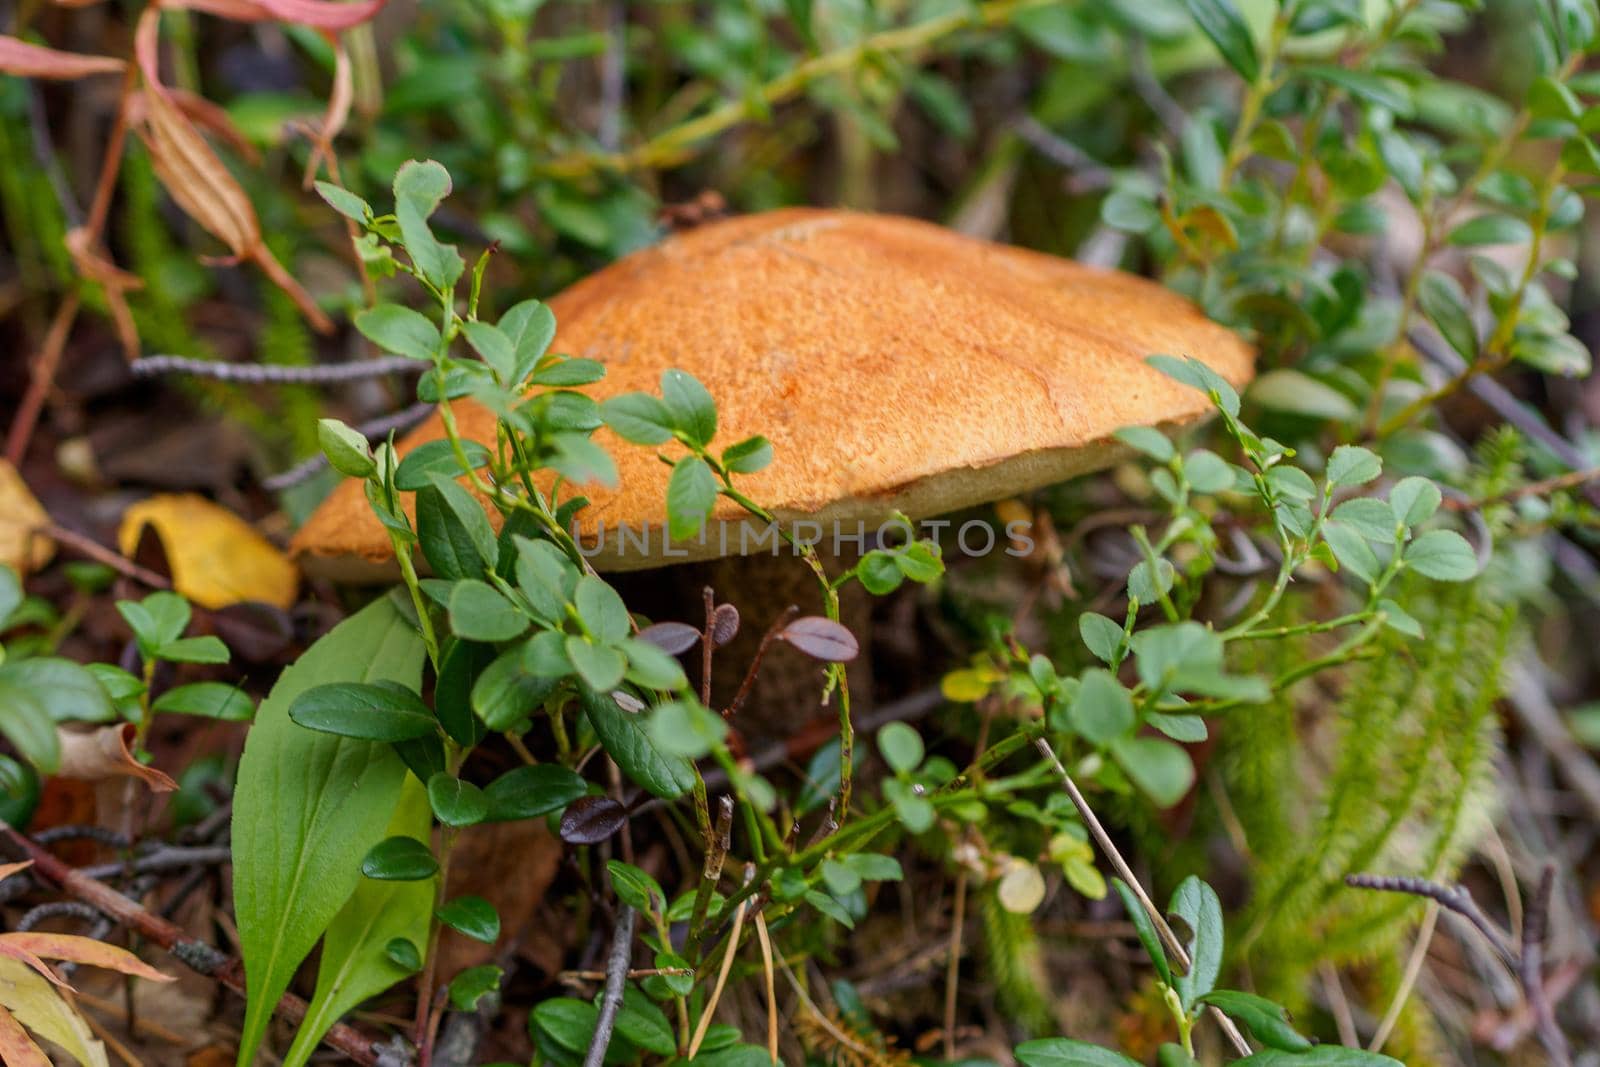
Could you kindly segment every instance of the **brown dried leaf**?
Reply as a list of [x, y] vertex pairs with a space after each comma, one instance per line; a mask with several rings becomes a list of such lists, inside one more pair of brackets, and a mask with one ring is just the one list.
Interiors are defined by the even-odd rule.
[[124, 354], [130, 361], [138, 356], [140, 347], [135, 322], [124, 296], [126, 291], [142, 288], [144, 280], [117, 267], [94, 247], [94, 237], [88, 229], [80, 226], [69, 230], [65, 236], [64, 242], [77, 270], [81, 276], [102, 286]]
[[[167, 98], [186, 117], [202, 130], [219, 138], [248, 163], [258, 164], [261, 158], [256, 148], [235, 125], [225, 109], [199, 95], [177, 87], [165, 86], [163, 90]], [[146, 94], [136, 93], [129, 96], [126, 103], [125, 114], [129, 124], [136, 127], [147, 121], [148, 113]]]
[[121, 72], [125, 66], [123, 60], [112, 57], [71, 53], [29, 43], [8, 35], [0, 35], [0, 73], [22, 77], [59, 80], [72, 80], [95, 74]]
[[159, 982], [172, 982], [175, 978], [151, 967], [129, 951], [89, 937], [47, 932], [13, 932], [0, 935], [0, 944], [32, 956], [65, 961], [106, 969]]
[[179, 788], [174, 780], [158, 769], [142, 763], [135, 758], [128, 745], [138, 731], [132, 722], [102, 727], [88, 732], [60, 730], [61, 761], [57, 774], [62, 777], [96, 782], [111, 777], [133, 777], [144, 781], [153, 792], [171, 792]]
[[326, 160], [332, 173], [336, 173], [336, 159], [332, 142], [343, 129], [348, 117], [353, 97], [353, 75], [351, 62], [340, 37], [325, 30], [324, 35], [335, 50], [335, 67], [332, 89], [324, 117], [312, 135], [312, 150], [308, 159], [303, 181], [304, 189], [312, 188], [321, 164]]
[[166, 191], [190, 217], [228, 246], [237, 259], [254, 261], [297, 305], [316, 330], [330, 333], [334, 326], [300, 284], [281, 266], [262, 241], [258, 220], [250, 200], [192, 122], [180, 110], [159, 78], [158, 48], [161, 7], [152, 4], [140, 17], [135, 38], [135, 52], [145, 83], [146, 122], [138, 129], [151, 155], [152, 166]]

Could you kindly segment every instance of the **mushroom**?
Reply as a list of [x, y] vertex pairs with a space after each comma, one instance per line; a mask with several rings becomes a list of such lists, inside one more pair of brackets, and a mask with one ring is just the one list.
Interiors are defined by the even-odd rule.
[[[676, 366], [700, 378], [718, 402], [720, 446], [759, 433], [772, 440], [775, 462], [740, 482], [744, 491], [802, 534], [857, 533], [871, 534], [897, 510], [917, 521], [1008, 497], [1105, 467], [1124, 454], [1111, 433], [1130, 424], [1174, 430], [1209, 413], [1207, 398], [1145, 364], [1152, 352], [1194, 356], [1236, 386], [1250, 379], [1254, 354], [1247, 344], [1179, 296], [1148, 280], [965, 236], [913, 219], [836, 210], [793, 208], [709, 223], [628, 256], [551, 299], [560, 351], [604, 362], [608, 375], [591, 390], [598, 398], [629, 391], [655, 391], [662, 371]], [[625, 444], [603, 429], [596, 436], [615, 456], [621, 480], [615, 491], [591, 487], [578, 525], [595, 569], [611, 573], [775, 551], [764, 530], [730, 500], [720, 499], [702, 536], [664, 552], [666, 469], [651, 449]], [[347, 481], [313, 514], [292, 545], [308, 571], [346, 580], [392, 575], [391, 545], [355, 482]], [[806, 567], [793, 559], [745, 558], [715, 568], [712, 584], [742, 610], [749, 650], [782, 607], [816, 591]], [[681, 566], [650, 578], [643, 591], [678, 589], [677, 618], [695, 618], [704, 574]], [[455, 410], [463, 437], [494, 441], [491, 413], [463, 402]], [[401, 453], [444, 435], [435, 416], [399, 443]], [[753, 715], [775, 690], [763, 679], [749, 705]], [[725, 656], [741, 673], [744, 659], [735, 645]], [[769, 708], [774, 713], [799, 727], [792, 708]]]

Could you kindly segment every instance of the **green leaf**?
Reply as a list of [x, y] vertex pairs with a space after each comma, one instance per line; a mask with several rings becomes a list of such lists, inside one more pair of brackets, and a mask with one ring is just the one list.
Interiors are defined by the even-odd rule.
[[[79, 663], [59, 657], [33, 657], [9, 661], [0, 666], [0, 676], [25, 689], [54, 722], [112, 722], [118, 717], [105, 688], [94, 672]], [[156, 711], [164, 710], [157, 701]], [[221, 683], [198, 683], [202, 685], [217, 685]], [[176, 692], [192, 687], [180, 687]]]
[[154, 651], [155, 657], [166, 661], [199, 664], [221, 664], [229, 662], [230, 656], [227, 648], [219, 638], [209, 635], [197, 637], [181, 638], [162, 645]]
[[1326, 467], [1326, 477], [1329, 484], [1336, 487], [1346, 487], [1366, 484], [1381, 476], [1382, 462], [1376, 454], [1360, 446], [1340, 445], [1333, 450]]
[[1186, 975], [1174, 976], [1173, 983], [1186, 1012], [1193, 1012], [1199, 997], [1211, 992], [1220, 973], [1224, 946], [1224, 922], [1220, 902], [1214, 889], [1191, 874], [1177, 888], [1169, 905], [1169, 915], [1182, 919], [1194, 936], [1184, 944], [1192, 963]]
[[418, 491], [416, 499], [417, 532], [422, 553], [436, 576], [445, 579], [481, 578], [494, 569], [498, 554], [497, 538], [483, 508], [471, 494], [450, 476], [431, 474], [429, 485]]
[[1472, 548], [1462, 536], [1450, 530], [1433, 530], [1422, 534], [1407, 546], [1403, 558], [1406, 566], [1425, 576], [1436, 580], [1457, 582], [1471, 580], [1478, 572], [1478, 559]]
[[624, 679], [627, 663], [623, 653], [613, 647], [596, 643], [579, 635], [568, 635], [563, 641], [563, 649], [576, 670], [588, 686], [598, 692], [610, 692]]
[[1112, 885], [1118, 895], [1142, 945], [1162, 982], [1170, 986], [1173, 981], [1170, 963], [1151, 916], [1130, 887], [1119, 878], [1112, 878]]
[[[464, 473], [452, 443], [447, 438], [424, 443], [411, 450], [401, 461], [395, 473], [395, 487], [402, 491], [413, 492], [431, 487], [435, 475], [442, 477], [452, 484]], [[492, 457], [488, 447], [474, 441], [462, 441], [462, 448], [471, 469], [479, 469], [488, 465]]]
[[7, 622], [23, 602], [24, 594], [21, 582], [15, 570], [8, 565], [0, 564], [0, 630], [4, 629]]
[[728, 727], [722, 718], [704, 707], [696, 699], [664, 702], [650, 712], [647, 728], [650, 737], [660, 752], [693, 760], [710, 753], [727, 735]]
[[374, 218], [372, 210], [365, 200], [357, 195], [331, 183], [319, 180], [314, 183], [315, 190], [334, 210], [362, 225]]
[[656, 445], [672, 440], [674, 427], [672, 415], [660, 399], [645, 393], [635, 392], [609, 398], [600, 404], [600, 414], [605, 424], [626, 441], [642, 445]]
[[804, 900], [809, 903], [821, 913], [848, 928], [854, 928], [854, 921], [848, 911], [831, 896], [816, 890], [809, 890], [804, 895]]
[[510, 384], [518, 385], [530, 374], [553, 340], [556, 332], [556, 321], [553, 313], [547, 305], [537, 300], [525, 300], [514, 305], [502, 315], [497, 326], [512, 342], [515, 353], [517, 370]]
[[1146, 362], [1157, 370], [1178, 381], [1198, 389], [1212, 396], [1222, 411], [1235, 417], [1239, 414], [1240, 403], [1237, 391], [1224, 379], [1204, 363], [1191, 357], [1178, 358], [1170, 355], [1157, 354], [1147, 357]]
[[623, 710], [609, 695], [586, 689], [579, 695], [584, 712], [605, 750], [631, 780], [655, 796], [672, 799], [688, 791], [695, 783], [693, 767], [689, 759], [663, 752], [649, 735], [640, 717]]
[[381, 349], [404, 357], [431, 362], [441, 347], [441, 336], [434, 324], [419, 312], [403, 306], [391, 304], [380, 304], [356, 314], [353, 321], [358, 331]]
[[1091, 669], [1083, 672], [1077, 694], [1071, 705], [1069, 719], [1074, 729], [1087, 740], [1096, 745], [1104, 745], [1128, 732], [1134, 724], [1134, 712], [1131, 697], [1125, 687], [1107, 670]]
[[1016, 1061], [1026, 1067], [1143, 1067], [1137, 1061], [1118, 1052], [1085, 1042], [1063, 1038], [1051, 1038], [1026, 1042], [1015, 1049]]
[[755, 473], [769, 465], [773, 456], [773, 450], [770, 442], [765, 436], [757, 435], [745, 439], [730, 446], [722, 452], [721, 463], [730, 471], [736, 473]]
[[[616, 1019], [616, 1033], [632, 1045], [658, 1056], [671, 1056], [676, 1050], [676, 1038], [671, 1024], [660, 1007], [651, 1002], [641, 991], [630, 985], [624, 988], [624, 999]], [[770, 1067], [771, 1061], [762, 1048], [763, 1062]], [[713, 1062], [707, 1067], [731, 1067]], [[698, 1057], [709, 1060], [712, 1056]]]
[[[409, 688], [419, 686], [424, 655], [419, 635], [388, 598], [382, 598], [334, 628], [284, 672], [257, 713], [240, 761], [233, 813], [234, 906], [245, 963], [248, 996], [239, 1054], [240, 1067], [251, 1065], [274, 1008], [297, 968], [360, 882], [358, 859], [383, 837], [400, 798], [406, 768], [390, 747], [302, 729], [292, 722], [287, 711], [298, 696], [321, 683], [392, 681]], [[371, 917], [386, 915], [386, 909], [367, 909]]]
[[685, 672], [677, 659], [647, 641], [631, 638], [622, 642], [621, 649], [627, 657], [626, 679], [641, 687], [664, 691], [675, 691], [683, 688], [688, 684]]
[[1473, 218], [1456, 227], [1447, 237], [1447, 244], [1470, 247], [1509, 244], [1523, 244], [1531, 239], [1531, 229], [1525, 221], [1514, 217], [1500, 214], [1485, 214]]
[[149, 659], [160, 646], [179, 640], [191, 620], [191, 610], [187, 601], [178, 595], [164, 591], [150, 594], [141, 602], [118, 601], [115, 606], [133, 632], [142, 656]]
[[578, 580], [574, 593], [573, 601], [580, 617], [592, 635], [599, 641], [606, 644], [615, 644], [626, 638], [631, 629], [629, 614], [623, 600], [607, 582], [595, 575], [586, 575]]
[[1247, 82], [1254, 83], [1260, 75], [1260, 63], [1255, 44], [1248, 25], [1231, 0], [1185, 0], [1185, 4], [1198, 26], [1217, 48], [1226, 62]]
[[914, 727], [902, 722], [891, 722], [878, 731], [876, 740], [877, 746], [891, 769], [898, 773], [909, 773], [922, 764], [925, 753], [924, 742]]
[[558, 358], [538, 370], [532, 377], [532, 384], [548, 387], [569, 387], [587, 385], [603, 379], [605, 372], [605, 366], [596, 360], [584, 358]]
[[1382, 568], [1375, 554], [1360, 533], [1340, 521], [1329, 521], [1323, 528], [1324, 539], [1342, 568], [1370, 585], [1378, 579]]
[[[376, 845], [367, 854], [361, 864], [362, 874], [368, 878], [386, 881], [416, 881], [430, 878], [439, 871], [439, 865], [431, 849], [420, 838], [404, 835], [390, 836]], [[425, 834], [428, 823], [423, 823]]]
[[1478, 353], [1477, 331], [1473, 322], [1468, 299], [1459, 282], [1452, 276], [1439, 271], [1429, 271], [1424, 274], [1419, 287], [1418, 298], [1421, 309], [1455, 351], [1470, 363], [1476, 361]]
[[1133, 426], [1119, 429], [1113, 433], [1114, 438], [1141, 453], [1161, 463], [1167, 463], [1177, 454], [1172, 442], [1166, 435], [1151, 427]]
[[1331, 516], [1333, 520], [1348, 527], [1367, 540], [1382, 544], [1393, 544], [1396, 534], [1397, 522], [1393, 508], [1388, 502], [1370, 497], [1358, 497], [1344, 501], [1333, 509]]
[[714, 400], [699, 380], [689, 373], [675, 368], [663, 372], [661, 379], [662, 400], [671, 418], [674, 428], [699, 447], [707, 447], [715, 436], [717, 428], [717, 413]]
[[255, 706], [249, 696], [235, 686], [219, 682], [199, 682], [176, 687], [167, 691], [152, 704], [152, 711], [159, 713], [177, 713], [229, 721], [248, 721], [254, 716]]
[[1416, 476], [1411, 476], [1401, 480], [1392, 487], [1389, 496], [1389, 505], [1400, 523], [1408, 527], [1414, 527], [1426, 521], [1436, 512], [1442, 500], [1442, 495], [1437, 485], [1428, 479]]
[[665, 908], [667, 901], [664, 891], [654, 878], [639, 868], [617, 860], [609, 860], [606, 864], [612, 887], [622, 902], [646, 914], [661, 912]]
[[480, 321], [468, 321], [461, 324], [461, 329], [471, 347], [495, 373], [501, 383], [509, 386], [518, 384], [511, 379], [515, 372], [516, 356], [513, 342], [494, 325]]
[[435, 714], [446, 733], [456, 743], [470, 748], [479, 742], [486, 731], [483, 722], [473, 711], [472, 690], [478, 679], [496, 657], [493, 646], [450, 638], [444, 645], [434, 692]]
[[60, 744], [56, 725], [44, 704], [33, 689], [16, 682], [6, 666], [0, 668], [0, 732], [13, 744], [20, 755], [41, 772], [52, 773], [60, 765]]
[[463, 935], [487, 944], [492, 944], [498, 939], [500, 931], [500, 919], [498, 913], [489, 902], [478, 896], [463, 896], [444, 904], [434, 913], [440, 922]]
[[488, 583], [472, 579], [457, 581], [451, 591], [449, 602], [449, 613], [451, 629], [456, 636], [474, 641], [493, 642], [508, 640], [518, 636], [528, 628], [530, 621], [520, 608]]
[[718, 481], [708, 464], [697, 456], [685, 456], [674, 465], [667, 487], [666, 502], [670, 536], [675, 540], [687, 540], [698, 534], [708, 518], [718, 496]]
[[555, 689], [558, 680], [526, 673], [523, 666], [523, 649], [513, 648], [500, 655], [483, 670], [472, 687], [470, 701], [472, 710], [490, 731], [501, 732], [510, 729], [531, 715]]
[[376, 471], [367, 439], [357, 431], [339, 420], [324, 418], [317, 421], [317, 433], [319, 446], [333, 468], [340, 473], [350, 477], [366, 478]]
[[1194, 765], [1187, 751], [1165, 738], [1123, 737], [1111, 742], [1112, 754], [1129, 778], [1161, 808], [1171, 807], [1183, 799], [1193, 785], [1195, 777]]
[[1383, 613], [1385, 626], [1407, 636], [1420, 639], [1425, 635], [1422, 625], [1399, 605], [1388, 598], [1379, 599], [1377, 607]]
[[451, 980], [448, 987], [450, 1004], [455, 1011], [475, 1011], [480, 1000], [498, 989], [504, 973], [500, 967], [492, 965], [481, 965], [463, 970]]
[[891, 856], [875, 853], [856, 853], [843, 856], [840, 861], [850, 868], [863, 881], [903, 881], [904, 873], [898, 860]]
[[1085, 646], [1099, 659], [1109, 664], [1113, 662], [1125, 636], [1123, 627], [1108, 617], [1092, 612], [1086, 612], [1078, 618], [1078, 629]]
[[[1290, 1026], [1285, 1009], [1274, 1002], [1253, 994], [1231, 990], [1214, 990], [1199, 998], [1200, 1002], [1217, 1008], [1230, 1017], [1245, 1025], [1258, 1040], [1274, 1048], [1288, 1052], [1304, 1052], [1313, 1048], [1312, 1043]], [[1303, 1062], [1297, 1055], [1295, 1063]]]
[[489, 800], [481, 789], [448, 773], [437, 773], [428, 778], [427, 789], [429, 802], [434, 814], [443, 825], [454, 828], [476, 825], [487, 818], [490, 807]]
[[1344, 393], [1303, 372], [1287, 368], [1278, 368], [1261, 374], [1250, 387], [1249, 394], [1252, 400], [1266, 408], [1314, 418], [1350, 421], [1359, 417], [1360, 410]]
[[340, 682], [311, 687], [292, 699], [288, 712], [289, 718], [302, 727], [330, 734], [369, 741], [396, 742], [424, 736], [435, 731], [438, 724], [431, 711], [414, 692], [398, 685]]
[[[598, 1009], [592, 1004], [572, 998], [552, 997], [541, 1001], [529, 1015], [529, 1028], [535, 1039], [547, 1038], [550, 1043], [572, 1055], [572, 1063], [579, 1063], [593, 1037], [598, 1024]], [[545, 1048], [544, 1041], [539, 1041], [540, 1050]]]
[[395, 215], [401, 232], [403, 245], [420, 274], [438, 290], [451, 290], [464, 271], [464, 263], [454, 247], [437, 241], [429, 228], [428, 219], [451, 190], [451, 181], [447, 170], [438, 162], [410, 160], [401, 166], [394, 181]]
[[904, 580], [904, 574], [896, 561], [894, 553], [881, 549], [875, 549], [865, 554], [855, 569], [857, 578], [868, 593], [879, 596], [887, 594], [900, 586]]
[[[316, 986], [305, 1019], [297, 1026], [294, 1041], [285, 1057], [284, 1067], [303, 1067], [317, 1049], [322, 1036], [348, 1011], [420, 970], [422, 960], [414, 945], [426, 942], [435, 888], [431, 878], [413, 881], [378, 881], [368, 878], [359, 881], [349, 900], [329, 924], [320, 956]], [[423, 789], [414, 779], [407, 778], [387, 830], [392, 836], [385, 842], [408, 841], [426, 851], [422, 841], [429, 833], [431, 822]], [[390, 947], [398, 942], [411, 950], [397, 959]]]
[[486, 821], [495, 822], [537, 817], [561, 810], [587, 792], [587, 784], [582, 777], [571, 770], [556, 764], [539, 764], [515, 768], [491, 782], [484, 791], [490, 805]]
[[548, 541], [517, 536], [513, 539], [517, 550], [515, 570], [518, 588], [528, 600], [536, 615], [547, 622], [559, 625], [565, 623], [567, 606], [574, 598], [578, 576], [576, 568], [561, 550]]

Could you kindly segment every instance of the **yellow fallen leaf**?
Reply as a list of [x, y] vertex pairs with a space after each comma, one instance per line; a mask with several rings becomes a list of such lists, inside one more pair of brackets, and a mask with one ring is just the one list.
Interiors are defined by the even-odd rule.
[[129, 745], [138, 730], [134, 723], [121, 723], [84, 731], [58, 728], [61, 750], [61, 760], [56, 772], [58, 777], [89, 781], [98, 781], [117, 776], [134, 777], [144, 781], [153, 793], [177, 791], [178, 785], [172, 778], [156, 768], [139, 762], [133, 755]]
[[8, 565], [22, 574], [29, 574], [48, 563], [55, 551], [54, 542], [36, 530], [48, 524], [50, 518], [9, 461], [0, 458], [0, 564]]
[[196, 494], [157, 495], [135, 504], [124, 513], [118, 533], [119, 549], [131, 557], [146, 526], [153, 528], [167, 553], [175, 590], [201, 606], [214, 609], [244, 601], [260, 601], [286, 609], [294, 603], [299, 573], [287, 557], [250, 525], [226, 509]]
[[0, 957], [0, 1005], [7, 1009], [32, 1033], [62, 1048], [84, 1067], [109, 1067], [104, 1045], [94, 1038], [87, 1024], [54, 986], [23, 963], [7, 957]]

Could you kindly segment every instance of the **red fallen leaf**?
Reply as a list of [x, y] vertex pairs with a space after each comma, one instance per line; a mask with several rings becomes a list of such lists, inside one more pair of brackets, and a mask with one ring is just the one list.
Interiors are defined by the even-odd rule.
[[52, 1062], [9, 1011], [0, 1008], [0, 1061], [10, 1067], [53, 1067]]
[[85, 936], [42, 932], [16, 932], [0, 934], [0, 945], [38, 957], [72, 962], [101, 968], [154, 981], [167, 982], [176, 980], [175, 976], [167, 975], [148, 965], [127, 950]]
[[672, 655], [679, 655], [693, 647], [701, 638], [701, 633], [693, 627], [681, 622], [664, 622], [654, 624], [643, 629], [637, 634], [638, 638], [647, 642]]
[[[6, 934], [0, 936], [0, 954], [17, 960], [27, 965], [53, 984], [64, 989], [72, 989], [69, 985], [61, 980], [44, 960], [21, 946], [11, 942], [10, 938], [16, 935]], [[9, 1060], [0, 1060], [9, 1064]]]
[[60, 80], [70, 80], [96, 74], [121, 72], [125, 66], [123, 60], [112, 57], [71, 53], [29, 43], [8, 35], [0, 35], [0, 73], [23, 77]]
[[388, 0], [362, 0], [356, 3], [344, 3], [327, 0], [168, 0], [167, 6], [196, 10], [237, 21], [275, 21], [288, 22], [325, 30], [344, 30], [368, 21], [384, 7]]
[[786, 626], [779, 637], [812, 658], [829, 662], [846, 662], [855, 658], [859, 652], [859, 645], [853, 634], [841, 624], [821, 616], [806, 616], [795, 620]]

